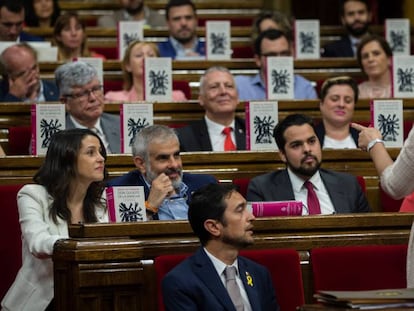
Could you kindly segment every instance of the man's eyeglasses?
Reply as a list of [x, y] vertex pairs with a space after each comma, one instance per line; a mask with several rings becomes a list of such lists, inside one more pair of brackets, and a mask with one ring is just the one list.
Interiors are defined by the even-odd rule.
[[96, 86], [91, 88], [91, 89], [83, 91], [79, 93], [75, 94], [69, 94], [64, 96], [66, 97], [79, 100], [82, 101], [88, 99], [91, 94], [95, 95], [101, 95], [101, 94], [103, 90], [103, 85], [100, 85]]

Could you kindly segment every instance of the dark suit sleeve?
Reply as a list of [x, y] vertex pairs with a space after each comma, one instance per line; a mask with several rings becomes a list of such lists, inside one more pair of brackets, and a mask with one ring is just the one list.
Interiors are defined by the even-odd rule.
[[356, 197], [355, 208], [356, 208], [355, 212], [360, 212], [362, 213], [367, 212], [371, 212], [371, 209], [367, 200], [366, 196], [358, 182], [354, 176], [355, 179], [357, 192], [356, 190]]
[[262, 190], [262, 184], [259, 178], [256, 177], [256, 178], [251, 179], [249, 183], [246, 196], [246, 200], [251, 202], [260, 201], [264, 201], [264, 197], [261, 188]]
[[262, 310], [275, 311], [280, 311], [280, 307], [279, 306], [276, 298], [275, 291], [270, 275], [270, 274], [267, 270], [265, 282], [266, 289], [263, 293], [263, 298], [264, 302], [263, 305], [265, 309]]
[[173, 274], [169, 274], [162, 280], [162, 292], [164, 305], [166, 311], [180, 311], [184, 310], [189, 311], [197, 311], [198, 309], [197, 305], [192, 297], [191, 291], [187, 291], [185, 283], [187, 282], [183, 282], [177, 278], [175, 278]]

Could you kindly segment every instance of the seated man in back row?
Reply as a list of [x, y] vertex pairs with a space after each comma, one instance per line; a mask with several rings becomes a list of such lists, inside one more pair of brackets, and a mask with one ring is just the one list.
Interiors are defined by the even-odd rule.
[[246, 150], [245, 121], [236, 116], [236, 109], [239, 103], [238, 95], [234, 80], [232, 75], [226, 67], [214, 66], [207, 69], [200, 80], [199, 103], [205, 110], [205, 115], [203, 119], [192, 122], [190, 125], [177, 129], [177, 133], [179, 138], [181, 151], [221, 151]]
[[[252, 76], [248, 76], [240, 75], [235, 77], [235, 80], [239, 95], [239, 99], [243, 101], [248, 100], [264, 100], [267, 98], [266, 91], [265, 77], [267, 68], [267, 57], [288, 56], [292, 56], [293, 52], [292, 39], [282, 31], [274, 29], [269, 29], [260, 33], [256, 39], [254, 47], [255, 51], [255, 61], [260, 70], [259, 74]], [[293, 83], [294, 89], [294, 99], [317, 99], [316, 91], [310, 81], [299, 75], [294, 75], [294, 79]]]
[[216, 179], [212, 176], [204, 174], [195, 174], [183, 173], [182, 163], [180, 155], [180, 150], [179, 141], [173, 129], [162, 125], [154, 125], [143, 129], [136, 134], [132, 148], [133, 160], [137, 169], [130, 172], [125, 175], [113, 179], [108, 182], [108, 186], [144, 186], [147, 214], [150, 219], [170, 220], [177, 219], [187, 219], [188, 203], [191, 199], [192, 192], [205, 185], [212, 183], [217, 183]]
[[80, 61], [68, 62], [58, 67], [55, 72], [55, 78], [60, 94], [60, 101], [65, 104], [66, 112], [66, 128], [88, 128], [98, 134], [106, 149], [107, 153], [120, 153], [120, 116], [104, 112], [104, 102], [103, 87], [99, 79], [96, 69], [90, 64]]
[[287, 169], [269, 173], [253, 178], [249, 184], [246, 197], [248, 201], [281, 201], [294, 200], [303, 202], [302, 215], [313, 214], [324, 214], [369, 212], [370, 208], [366, 198], [355, 176], [349, 174], [337, 172], [320, 168], [322, 157], [321, 146], [314, 130], [312, 119], [306, 116], [298, 114], [288, 116], [275, 127], [274, 135], [282, 161], [286, 163]]

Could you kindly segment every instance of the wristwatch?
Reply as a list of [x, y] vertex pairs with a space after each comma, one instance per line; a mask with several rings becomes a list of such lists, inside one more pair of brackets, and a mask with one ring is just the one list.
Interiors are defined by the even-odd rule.
[[384, 141], [381, 139], [377, 138], [372, 140], [368, 143], [367, 148], [367, 152], [371, 152], [370, 151], [375, 144], [380, 143], [384, 144]]

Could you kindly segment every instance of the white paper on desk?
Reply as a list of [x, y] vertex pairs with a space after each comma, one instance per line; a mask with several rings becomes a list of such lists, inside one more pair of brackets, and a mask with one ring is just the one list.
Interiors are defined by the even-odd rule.
[[246, 139], [246, 150], [262, 151], [267, 150], [273, 150], [277, 151], [277, 146], [273, 135], [273, 131], [278, 122], [278, 101], [251, 101], [245, 104]]
[[385, 100], [371, 100], [371, 122], [375, 128], [381, 132], [386, 147], [399, 148], [403, 146], [404, 127], [403, 110], [403, 101], [400, 99], [389, 99]]
[[145, 57], [144, 60], [144, 100], [152, 102], [172, 102], [172, 63], [171, 58], [167, 57]]
[[410, 50], [411, 46], [410, 39], [410, 20], [406, 18], [400, 18], [396, 19], [385, 19], [385, 37], [391, 48], [394, 56], [399, 55], [411, 55]]
[[135, 138], [136, 134], [144, 128], [153, 125], [153, 103], [123, 103], [120, 107], [121, 133], [121, 153], [132, 153], [132, 145]]
[[275, 56], [271, 57], [266, 57], [266, 62], [267, 62], [265, 75], [266, 79], [266, 92], [268, 100], [294, 99], [294, 88], [293, 57], [289, 56], [288, 57], [282, 56]]
[[400, 55], [392, 57], [392, 85], [393, 97], [398, 98], [410, 98], [414, 97], [414, 56], [405, 56]]
[[295, 54], [297, 59], [316, 59], [320, 58], [320, 24], [319, 20], [295, 20]]
[[82, 61], [89, 64], [94, 67], [97, 72], [99, 81], [103, 85], [104, 80], [103, 75], [103, 59], [98, 57], [80, 57], [76, 60]]
[[125, 50], [132, 41], [138, 40], [143, 41], [144, 39], [144, 34], [143, 30], [144, 26], [144, 21], [120, 21], [117, 28], [118, 34], [118, 51], [119, 59], [122, 60], [124, 55]]
[[65, 118], [65, 105], [61, 103], [48, 104], [42, 103], [34, 103], [31, 107], [32, 146], [31, 151], [36, 155], [42, 155], [46, 154], [52, 136], [56, 133], [60, 131], [65, 129], [66, 125]]
[[206, 44], [206, 58], [210, 60], [227, 60], [231, 59], [231, 52], [232, 54], [231, 45], [231, 28], [230, 21], [206, 21], [206, 32], [205, 36]]

